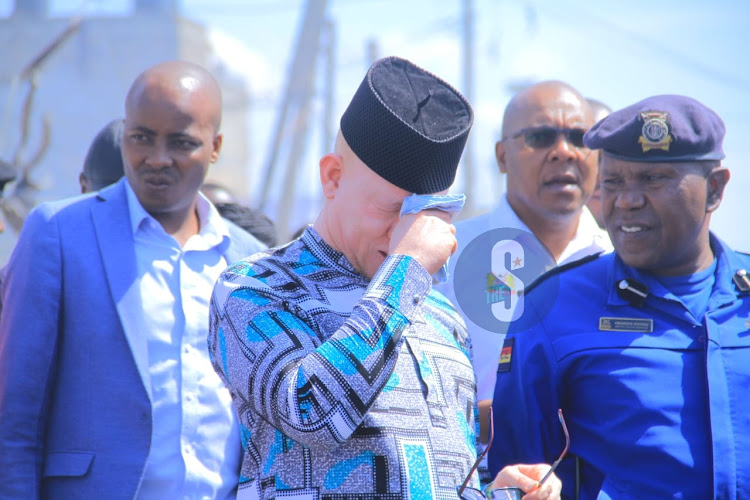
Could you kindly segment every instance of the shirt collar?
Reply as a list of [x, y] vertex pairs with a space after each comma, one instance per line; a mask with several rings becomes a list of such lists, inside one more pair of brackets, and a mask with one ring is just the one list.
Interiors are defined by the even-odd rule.
[[[224, 250], [230, 241], [229, 229], [217, 210], [200, 191], [198, 194], [196, 205], [200, 226], [199, 236], [205, 243], [207, 247], [222, 245], [222, 250]], [[157, 227], [162, 227], [142, 206], [130, 184], [125, 180], [125, 186], [132, 232], [134, 237], [138, 231], [149, 221]]]
[[506, 191], [504, 192], [497, 206], [491, 213], [491, 225], [493, 228], [502, 227], [511, 227], [523, 230], [530, 233], [532, 232], [525, 223], [520, 219], [515, 211], [511, 206], [508, 200]]
[[[576, 232], [573, 238], [568, 244], [560, 257], [558, 264], [564, 263], [584, 257], [593, 253], [603, 252], [608, 253], [614, 250], [607, 232], [599, 227], [589, 209], [583, 205], [580, 215]], [[510, 204], [507, 197], [507, 193], [503, 193], [498, 206], [490, 213], [491, 228], [510, 227], [520, 229], [533, 234], [526, 224], [522, 221]]]
[[[726, 303], [731, 303], [741, 293], [736, 287], [731, 277], [736, 270], [742, 268], [742, 263], [726, 245], [717, 237], [713, 233], [709, 233], [710, 242], [716, 264], [715, 281], [709, 307], [712, 309]], [[628, 303], [616, 294], [616, 283], [625, 278], [632, 278], [649, 287], [649, 293], [662, 297], [675, 297], [663, 285], [660, 281], [649, 272], [630, 267], [623, 262], [619, 255], [614, 255], [614, 265], [609, 276], [610, 290], [610, 304], [623, 304]]]
[[337, 250], [327, 243], [310, 224], [302, 234], [300, 238], [302, 242], [318, 259], [341, 272], [361, 276], [363, 280], [365, 279], [352, 265], [348, 260], [343, 253]]
[[128, 181], [125, 179], [125, 187], [130, 218], [132, 234], [135, 236], [141, 226], [148, 220], [152, 220], [156, 222], [150, 214], [143, 208]]

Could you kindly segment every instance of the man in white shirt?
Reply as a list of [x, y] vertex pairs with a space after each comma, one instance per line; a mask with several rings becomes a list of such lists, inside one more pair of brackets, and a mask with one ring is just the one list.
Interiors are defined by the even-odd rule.
[[165, 62], [148, 69], [136, 79], [127, 95], [121, 145], [125, 178], [101, 191], [37, 207], [28, 217], [7, 268], [8, 273], [0, 291], [4, 305], [0, 326], [0, 498], [106, 498], [111, 499], [234, 498], [241, 457], [239, 429], [228, 392], [213, 370], [207, 349], [208, 307], [215, 279], [227, 265], [265, 247], [257, 239], [220, 217], [213, 205], [198, 192], [210, 165], [218, 159], [221, 143], [221, 94], [216, 81], [201, 67], [183, 62]]
[[498, 328], [488, 329], [477, 324], [478, 318], [471, 313], [465, 298], [467, 291], [455, 285], [461, 271], [461, 259], [477, 259], [477, 255], [463, 252], [472, 241], [490, 231], [504, 228], [529, 233], [546, 247], [551, 265], [570, 262], [598, 252], [610, 252], [612, 248], [608, 235], [600, 229], [585, 204], [594, 190], [597, 177], [596, 155], [582, 145], [583, 134], [595, 121], [590, 106], [577, 90], [565, 83], [557, 81], [544, 81], [523, 90], [512, 98], [504, 113], [501, 140], [495, 144], [496, 159], [500, 170], [506, 177], [507, 189], [492, 212], [455, 223], [458, 249], [451, 261], [450, 280], [439, 288], [462, 312], [470, 334], [480, 413], [484, 413], [492, 398], [504, 336], [503, 322], [497, 321]]

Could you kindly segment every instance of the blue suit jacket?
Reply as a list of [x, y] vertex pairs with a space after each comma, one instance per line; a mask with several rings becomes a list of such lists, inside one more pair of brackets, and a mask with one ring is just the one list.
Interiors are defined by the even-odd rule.
[[[149, 452], [151, 433], [151, 410], [146, 336], [142, 334], [141, 318], [125, 312], [139, 310], [142, 301], [138, 292], [135, 254], [124, 180], [95, 194], [40, 205], [28, 216], [9, 263], [2, 293], [4, 306], [0, 322], [0, 498], [133, 498], [138, 489]], [[225, 256], [230, 264], [265, 247], [258, 240], [229, 222], [231, 241]]]

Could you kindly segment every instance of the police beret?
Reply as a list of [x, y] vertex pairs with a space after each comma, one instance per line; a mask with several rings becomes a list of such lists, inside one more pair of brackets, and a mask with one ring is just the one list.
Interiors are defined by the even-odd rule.
[[420, 194], [430, 194], [448, 189], [454, 180], [460, 158], [473, 122], [473, 111], [467, 100], [456, 90], [438, 77], [401, 58], [389, 57], [377, 61], [371, 66], [340, 120], [341, 133], [352, 151], [372, 170], [393, 184], [409, 192]]
[[678, 95], [660, 95], [651, 97], [612, 113], [594, 125], [584, 136], [584, 144], [591, 149], [601, 149], [613, 157], [633, 162], [676, 162], [706, 160], [720, 160], [725, 157], [722, 147], [722, 143], [725, 132], [725, 125], [719, 116], [712, 110], [694, 99]]

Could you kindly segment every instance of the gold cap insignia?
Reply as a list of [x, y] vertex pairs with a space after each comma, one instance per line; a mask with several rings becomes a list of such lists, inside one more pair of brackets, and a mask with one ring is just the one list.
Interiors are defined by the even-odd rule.
[[641, 117], [644, 121], [642, 128], [642, 134], [638, 140], [642, 147], [644, 153], [653, 149], [660, 149], [665, 151], [669, 151], [670, 144], [673, 140], [669, 132], [669, 128], [667, 122], [668, 112], [642, 112]]

